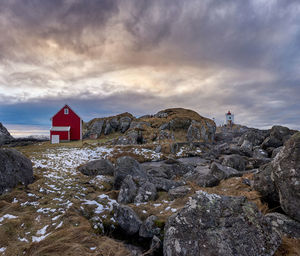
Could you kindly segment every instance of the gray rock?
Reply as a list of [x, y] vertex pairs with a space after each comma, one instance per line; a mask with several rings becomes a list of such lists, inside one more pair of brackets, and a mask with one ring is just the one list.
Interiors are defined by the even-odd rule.
[[102, 175], [114, 175], [114, 171], [115, 169], [111, 162], [109, 160], [105, 159], [98, 159], [100, 160], [95, 160], [87, 163], [78, 167], [78, 170], [85, 175], [91, 176]]
[[123, 134], [124, 133], [129, 129], [132, 119], [130, 117], [126, 116], [125, 117], [121, 117], [119, 121], [120, 126], [120, 130]]
[[147, 202], [151, 200], [155, 200], [156, 196], [157, 196], [157, 192], [156, 187], [155, 185], [147, 181], [145, 182], [143, 182], [143, 183], [139, 188], [136, 196], [134, 200], [135, 203], [138, 203]]
[[281, 239], [278, 233], [272, 229], [271, 223], [260, 213], [255, 205], [249, 202], [243, 197], [237, 197], [221, 196], [213, 194], [208, 194], [202, 191], [198, 191], [194, 197], [189, 201], [185, 207], [175, 214], [168, 218], [165, 228], [165, 233], [163, 249], [165, 256], [186, 255], [220, 255], [233, 256], [238, 255], [259, 256], [269, 256], [273, 255], [281, 243]]
[[33, 176], [33, 172], [32, 165], [31, 161], [18, 151], [14, 149], [0, 149], [0, 194], [1, 194], [15, 187], [20, 183], [24, 184], [26, 186], [34, 181]]
[[142, 222], [135, 212], [129, 206], [121, 205], [114, 205], [113, 209], [114, 211], [114, 217], [117, 223], [123, 231], [129, 235], [133, 235], [139, 232], [140, 227], [142, 224]]
[[162, 146], [161, 145], [157, 145], [155, 149], [156, 154], [157, 153], [160, 153], [162, 149]]
[[121, 184], [127, 175], [131, 175], [133, 178], [137, 178], [146, 180], [147, 178], [147, 174], [140, 164], [134, 159], [133, 158], [128, 156], [124, 156], [117, 159], [116, 168], [114, 172], [114, 185], [115, 189], [119, 189], [121, 185]]
[[194, 170], [189, 172], [186, 174], [185, 174], [183, 178], [187, 181], [189, 181], [193, 182], [198, 185], [202, 187], [211, 187], [215, 186], [221, 181], [210, 173], [212, 171], [207, 167], [209, 166], [197, 166]]
[[220, 181], [224, 179], [227, 179], [233, 177], [238, 177], [242, 176], [243, 173], [236, 170], [236, 169], [226, 166], [224, 166], [216, 162], [213, 162], [210, 169], [210, 174], [212, 175]]
[[188, 125], [187, 134], [187, 141], [190, 142], [202, 140], [206, 142], [207, 141], [214, 141], [216, 127], [212, 125], [208, 122], [205, 123], [205, 126], [203, 123], [197, 122], [193, 120], [189, 126]]
[[261, 144], [269, 133], [268, 131], [261, 130], [255, 129], [251, 129], [249, 130], [241, 136], [238, 142], [238, 145], [241, 145], [246, 141], [250, 142], [252, 145], [253, 146], [257, 146]]
[[168, 121], [167, 123], [163, 123], [159, 128], [159, 130], [169, 130], [170, 128], [170, 124]]
[[243, 154], [247, 156], [252, 156], [252, 152], [253, 146], [252, 142], [248, 141], [249, 140], [244, 140], [243, 144], [241, 145], [240, 149]]
[[120, 145], [129, 145], [142, 144], [144, 141], [142, 133], [143, 132], [138, 130], [132, 129], [134, 130], [128, 130], [124, 136], [121, 136], [117, 139], [115, 144]]
[[[268, 158], [248, 158], [248, 164], [247, 168], [248, 170], [250, 169], [254, 169], [259, 168], [264, 165], [270, 163], [272, 159]], [[248, 167], [250, 166], [251, 168]]]
[[163, 168], [170, 178], [174, 176], [182, 176], [191, 171], [193, 171], [194, 167], [192, 165], [186, 164], [183, 163], [177, 160], [176, 160], [172, 162], [171, 163], [166, 161], [161, 165], [161, 168]]
[[8, 131], [2, 124], [1, 122], [0, 125], [0, 145], [2, 145], [10, 142], [14, 139], [13, 138]]
[[261, 146], [264, 150], [265, 149], [272, 147], [275, 148], [279, 147], [283, 145], [283, 142], [277, 138], [275, 137], [267, 137], [263, 142]]
[[162, 242], [158, 237], [154, 235], [151, 242], [150, 248], [151, 254], [149, 255], [161, 255], [160, 251], [162, 251]]
[[171, 200], [175, 200], [174, 199], [183, 197], [188, 194], [191, 189], [187, 186], [179, 186], [179, 187], [172, 189], [171, 188], [168, 192], [168, 194], [171, 199]]
[[222, 162], [223, 165], [231, 167], [239, 171], [243, 171], [245, 170], [246, 162], [242, 156], [235, 154], [231, 155], [224, 156], [223, 155]]
[[125, 179], [123, 180], [118, 197], [118, 202], [122, 204], [132, 203], [137, 194], [137, 188], [136, 184], [133, 180], [131, 175], [127, 175]]
[[155, 217], [157, 216], [151, 215], [144, 221], [140, 228], [139, 232], [139, 236], [142, 237], [147, 238], [151, 238], [155, 235], [159, 235], [161, 230], [160, 228], [155, 225], [155, 221], [159, 218]]
[[268, 158], [268, 154], [265, 150], [258, 148], [254, 150], [253, 153], [253, 158]]
[[279, 197], [274, 184], [271, 178], [271, 174], [273, 169], [272, 164], [269, 163], [260, 167], [258, 173], [255, 173], [254, 176], [253, 184], [253, 188], [261, 194], [263, 199], [269, 203], [273, 204], [276, 203], [276, 205], [279, 201]]
[[276, 157], [272, 163], [274, 169], [273, 169], [271, 177], [274, 182], [276, 188], [279, 193], [280, 202], [281, 206], [285, 213], [294, 219], [300, 221], [300, 162], [300, 131], [294, 135], [286, 142], [284, 147]]
[[282, 146], [274, 149], [273, 148], [272, 155], [272, 156], [270, 157], [275, 158], [277, 154], [281, 151], [283, 147]]
[[186, 184], [182, 181], [174, 181], [169, 179], [163, 178], [151, 177], [150, 176], [149, 181], [154, 184], [158, 192], [159, 191], [164, 191], [168, 192], [170, 189], [175, 188], [179, 186], [185, 185]]
[[298, 239], [300, 238], [300, 222], [294, 220], [283, 214], [277, 213], [269, 213], [264, 216], [271, 222], [271, 223], [276, 230], [283, 236], [286, 236]]
[[98, 120], [92, 123], [92, 125], [88, 128], [87, 133], [83, 136], [85, 137], [89, 137], [98, 138], [101, 134], [102, 133], [105, 121], [104, 119], [99, 119], [101, 120]]

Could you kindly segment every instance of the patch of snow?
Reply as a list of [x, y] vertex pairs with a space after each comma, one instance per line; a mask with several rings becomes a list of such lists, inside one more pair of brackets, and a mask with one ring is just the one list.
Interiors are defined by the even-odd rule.
[[44, 235], [45, 234], [47, 229], [49, 225], [47, 225], [41, 229], [37, 231], [37, 235]]
[[38, 237], [34, 236], [32, 236], [32, 242], [39, 242], [43, 240], [52, 233], [48, 233], [50, 234], [43, 235]]
[[5, 247], [1, 247], [0, 250], [0, 252], [5, 252], [6, 248]]
[[158, 204], [153, 204], [154, 207], [158, 207], [162, 205], [161, 203], [156, 203]]
[[22, 238], [18, 237], [18, 239], [19, 241], [28, 243], [29, 242], [26, 238]]
[[5, 219], [15, 219], [18, 217], [10, 214], [6, 214], [2, 217], [0, 217], [0, 222], [1, 222]]
[[63, 221], [61, 221], [57, 226], [55, 229], [57, 229], [61, 227], [62, 227], [63, 223]]

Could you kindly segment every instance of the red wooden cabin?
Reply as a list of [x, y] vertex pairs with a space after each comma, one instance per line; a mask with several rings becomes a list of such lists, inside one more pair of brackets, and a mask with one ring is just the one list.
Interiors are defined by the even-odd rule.
[[51, 119], [52, 123], [52, 126], [50, 130], [50, 139], [51, 143], [58, 143], [62, 141], [79, 140], [83, 139], [82, 138], [82, 119], [67, 105], [65, 105], [62, 109], [57, 112]]

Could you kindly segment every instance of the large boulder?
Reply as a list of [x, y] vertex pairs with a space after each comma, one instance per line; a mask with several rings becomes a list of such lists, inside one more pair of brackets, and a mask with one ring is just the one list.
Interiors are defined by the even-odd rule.
[[143, 182], [139, 188], [136, 196], [134, 200], [135, 203], [138, 203], [147, 202], [151, 200], [155, 200], [155, 199], [157, 195], [157, 190], [155, 185], [147, 181], [145, 182]]
[[259, 146], [264, 140], [269, 133], [269, 131], [263, 130], [253, 129], [251, 129], [249, 130], [241, 136], [238, 142], [238, 145], [241, 145], [246, 141], [250, 142], [252, 145], [253, 146]]
[[270, 136], [265, 139], [261, 145], [263, 149], [266, 149], [271, 147], [276, 148], [281, 146], [296, 132], [294, 131], [289, 129], [289, 128], [281, 126], [274, 126], [271, 128], [270, 135]]
[[2, 145], [9, 142], [13, 140], [13, 138], [8, 131], [2, 124], [1, 122], [0, 125], [0, 145]]
[[127, 175], [131, 175], [134, 178], [145, 180], [147, 179], [147, 174], [141, 165], [133, 158], [128, 156], [124, 156], [117, 159], [116, 168], [114, 172], [114, 185], [115, 189], [119, 189], [123, 181]]
[[261, 194], [263, 199], [267, 202], [273, 204], [278, 204], [279, 200], [278, 193], [276, 190], [274, 183], [271, 178], [271, 174], [273, 170], [272, 164], [271, 163], [263, 165], [259, 168], [258, 172], [254, 174], [254, 177], [253, 188]]
[[277, 155], [272, 163], [274, 169], [271, 176], [274, 183], [279, 194], [280, 202], [281, 206], [285, 213], [296, 220], [300, 221], [300, 162], [300, 131], [294, 135], [286, 142], [284, 147]]
[[238, 177], [242, 176], [243, 173], [236, 170], [236, 169], [226, 166], [224, 166], [216, 162], [213, 162], [211, 165], [210, 170], [210, 174], [217, 178], [220, 181], [224, 179], [227, 179], [233, 177]]
[[246, 163], [245, 159], [242, 156], [235, 154], [231, 155], [229, 155], [223, 156], [222, 160], [222, 164], [226, 166], [228, 166], [235, 169], [239, 171], [244, 171], [245, 169]]
[[114, 205], [114, 217], [117, 223], [123, 231], [124, 232], [129, 235], [133, 235], [139, 232], [140, 227], [142, 224], [142, 222], [133, 209], [132, 210], [129, 206], [121, 205]]
[[106, 159], [102, 159], [98, 160], [95, 160], [87, 163], [78, 167], [78, 170], [85, 175], [91, 176], [102, 175], [114, 175], [114, 167], [110, 161]]
[[33, 177], [33, 172], [32, 165], [31, 161], [18, 151], [14, 149], [0, 149], [0, 194], [15, 187], [20, 183], [27, 185], [33, 182], [34, 178]]
[[185, 207], [168, 219], [165, 228], [164, 246], [163, 250], [165, 256], [186, 255], [205, 255], [203, 256], [219, 255], [236, 256], [234, 255], [263, 256], [269, 256], [273, 255], [281, 243], [281, 239], [278, 233], [274, 231], [271, 224], [258, 210], [256, 205], [247, 201], [245, 197], [237, 197], [221, 196], [213, 194], [208, 194], [202, 191], [198, 191], [194, 197], [189, 201]]

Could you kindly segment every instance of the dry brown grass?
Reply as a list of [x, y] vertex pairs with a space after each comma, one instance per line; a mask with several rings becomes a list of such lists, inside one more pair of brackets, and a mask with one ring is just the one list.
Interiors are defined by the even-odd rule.
[[282, 243], [274, 255], [275, 256], [299, 256], [300, 254], [300, 239], [289, 238], [287, 237], [282, 237]]

